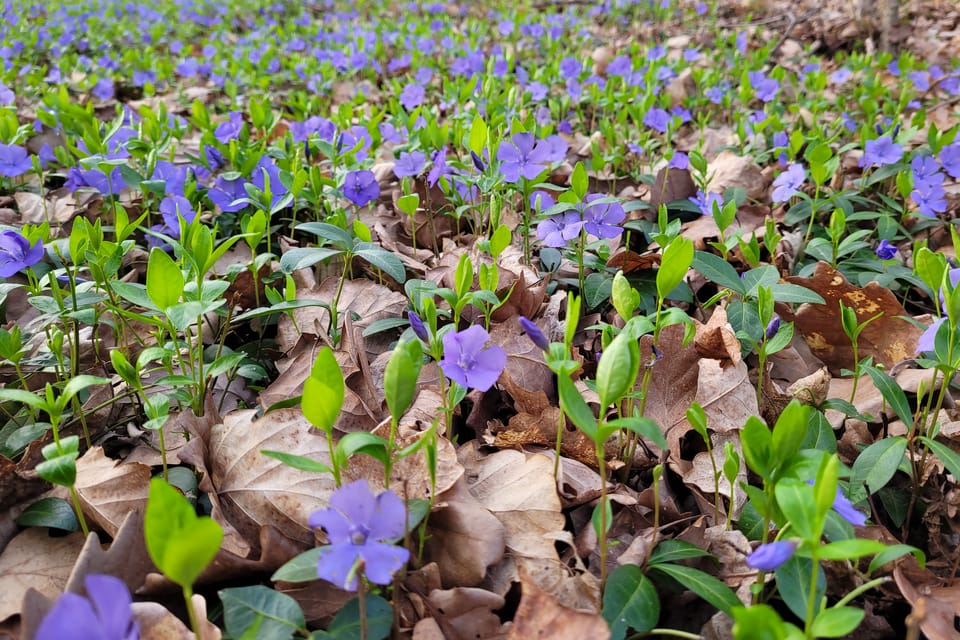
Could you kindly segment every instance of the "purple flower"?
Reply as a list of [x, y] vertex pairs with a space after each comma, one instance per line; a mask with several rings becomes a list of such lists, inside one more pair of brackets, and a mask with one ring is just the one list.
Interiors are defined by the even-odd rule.
[[178, 166], [168, 161], [157, 161], [151, 180], [161, 180], [165, 182], [164, 193], [169, 195], [184, 196], [184, 188], [187, 175], [187, 170], [186, 166]]
[[944, 180], [944, 175], [940, 172], [937, 160], [930, 156], [915, 156], [911, 162], [911, 170], [913, 177], [915, 188], [922, 191], [928, 190], [935, 185], [942, 185]]
[[405, 86], [400, 95], [399, 100], [402, 106], [408, 111], [412, 111], [417, 107], [421, 105], [425, 97], [425, 91], [424, 87], [418, 84], [412, 83]]
[[864, 526], [867, 520], [867, 516], [861, 512], [855, 509], [852, 503], [843, 493], [841, 489], [837, 486], [837, 492], [832, 507], [837, 513], [853, 526]]
[[23, 269], [33, 266], [42, 259], [44, 252], [42, 242], [38, 240], [32, 247], [28, 239], [18, 232], [13, 230], [5, 230], [0, 235], [0, 277], [8, 278]]
[[547, 247], [563, 247], [571, 240], [576, 238], [583, 228], [585, 223], [578, 211], [569, 211], [564, 213], [551, 216], [538, 223], [537, 228], [537, 236]]
[[764, 571], [773, 571], [789, 560], [793, 555], [796, 549], [798, 542], [789, 540], [787, 541], [777, 541], [761, 545], [749, 555], [746, 558], [746, 564], [752, 568]]
[[217, 126], [214, 132], [214, 136], [221, 144], [226, 144], [239, 137], [244, 125], [242, 114], [236, 110], [228, 114], [228, 119]]
[[941, 184], [933, 183], [917, 185], [917, 188], [910, 193], [911, 197], [917, 205], [919, 213], [926, 217], [935, 218], [937, 214], [945, 212], [947, 207], [944, 190]]
[[91, 94], [100, 100], [107, 100], [113, 97], [115, 91], [114, 82], [109, 78], [102, 78], [91, 88]]
[[342, 187], [344, 197], [357, 206], [361, 207], [378, 198], [380, 194], [380, 187], [372, 171], [368, 170], [360, 170], [347, 173], [344, 179], [344, 183]]
[[651, 108], [644, 114], [642, 121], [643, 124], [661, 133], [666, 133], [670, 119], [669, 113], [665, 110], [660, 108]]
[[887, 239], [882, 239], [875, 251], [878, 258], [882, 260], [889, 260], [894, 258], [897, 252], [897, 247], [889, 242]]
[[779, 315], [775, 315], [768, 324], [765, 330], [765, 338], [770, 341], [779, 331], [781, 324], [781, 319]]
[[357, 590], [359, 572], [373, 584], [389, 585], [394, 573], [402, 569], [409, 560], [409, 550], [384, 542], [404, 535], [406, 526], [406, 512], [403, 502], [389, 489], [375, 497], [364, 478], [341, 487], [332, 494], [329, 508], [315, 511], [310, 516], [308, 522], [311, 527], [325, 529], [331, 545], [321, 548], [318, 564], [318, 577], [349, 591]]
[[430, 187], [434, 187], [442, 176], [449, 176], [453, 174], [452, 170], [446, 163], [447, 148], [444, 147], [434, 153], [432, 159], [433, 166], [427, 176], [427, 181]]
[[19, 176], [32, 170], [33, 168], [32, 162], [25, 148], [18, 145], [0, 143], [0, 176], [13, 177]]
[[508, 183], [517, 183], [521, 176], [529, 180], [533, 180], [545, 169], [555, 156], [555, 151], [547, 141], [536, 142], [533, 133], [519, 133], [512, 136], [511, 141], [504, 141], [499, 147], [497, 157], [501, 164], [499, 169]]
[[945, 171], [953, 178], [960, 178], [960, 142], [955, 142], [943, 147], [940, 152], [939, 159]]
[[488, 332], [482, 326], [474, 325], [460, 332], [448, 332], [442, 337], [444, 355], [439, 366], [448, 378], [464, 387], [485, 391], [489, 390], [498, 379], [506, 363], [507, 354], [502, 347], [495, 345], [484, 348], [490, 339]]
[[413, 311], [408, 311], [408, 321], [415, 335], [424, 342], [429, 342], [429, 333], [423, 321], [417, 313]]
[[603, 198], [603, 194], [588, 194], [585, 199], [586, 207], [583, 212], [584, 226], [587, 233], [601, 239], [617, 238], [623, 231], [618, 225], [626, 218], [624, 208], [617, 202], [589, 204]]
[[529, 200], [531, 209], [535, 211], [545, 211], [554, 206], [555, 202], [551, 195], [547, 192], [543, 190], [537, 190], [530, 194]]
[[903, 148], [894, 142], [891, 136], [887, 135], [872, 140], [868, 140], [865, 144], [865, 150], [863, 155], [859, 162], [860, 167], [882, 166], [898, 162], [903, 157]]
[[62, 594], [40, 624], [35, 636], [36, 640], [58, 640], [62, 638], [72, 638], [78, 640], [136, 640], [141, 636], [138, 624], [133, 618], [131, 610], [132, 599], [126, 585], [116, 577], [105, 575], [92, 574], [85, 577], [84, 582], [89, 599], [69, 592]]
[[916, 352], [918, 355], [926, 352], [935, 352], [936, 336], [940, 327], [946, 319], [945, 317], [941, 317], [925, 330], [923, 334], [919, 337]]
[[180, 230], [180, 217], [188, 224], [192, 223], [196, 216], [196, 212], [188, 199], [181, 196], [168, 196], [162, 200], [159, 209], [165, 225], [169, 231], [168, 235], [178, 239]]
[[723, 199], [721, 195], [715, 192], [704, 192], [698, 188], [696, 197], [687, 198], [693, 203], [698, 206], [703, 216], [713, 216], [715, 203], [721, 209], [723, 205]]
[[400, 156], [394, 166], [393, 171], [397, 178], [401, 178], [419, 175], [424, 169], [426, 162], [426, 158], [425, 154], [419, 151], [401, 152]]
[[249, 197], [244, 187], [246, 182], [242, 177], [238, 176], [232, 179], [228, 179], [221, 175], [217, 179], [212, 187], [207, 192], [209, 199], [225, 213], [238, 212], [248, 205], [242, 202], [234, 203], [238, 200]]
[[329, 142], [333, 141], [336, 129], [334, 124], [331, 121], [319, 116], [313, 116], [302, 122], [293, 122], [290, 126], [293, 142], [300, 143], [307, 142], [312, 135], [316, 135], [321, 139]]
[[668, 161], [668, 168], [681, 170], [688, 169], [690, 165], [688, 154], [679, 151], [674, 153], [673, 157]]
[[779, 90], [779, 83], [776, 79], [770, 78], [761, 71], [748, 72], [749, 81], [754, 90], [756, 95], [762, 102], [767, 103], [773, 100]]
[[270, 205], [271, 209], [275, 208], [279, 203], [288, 193], [288, 189], [282, 182], [280, 176], [280, 171], [273, 159], [264, 155], [253, 169], [251, 183], [263, 192], [266, 188], [266, 178], [269, 178], [271, 197]]
[[798, 193], [800, 187], [805, 180], [805, 173], [801, 164], [793, 163], [788, 166], [787, 170], [782, 173], [774, 180], [773, 185], [774, 189], [772, 195], [773, 202], [785, 202]]
[[539, 349], [545, 352], [549, 350], [549, 342], [539, 327], [532, 321], [521, 315], [518, 320], [522, 330]]

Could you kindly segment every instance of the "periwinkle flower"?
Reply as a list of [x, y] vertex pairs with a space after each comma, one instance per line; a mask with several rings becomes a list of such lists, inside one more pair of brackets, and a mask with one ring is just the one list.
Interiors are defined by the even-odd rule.
[[244, 124], [242, 114], [236, 110], [228, 114], [227, 120], [219, 124], [214, 131], [214, 136], [221, 144], [226, 144], [235, 139], [239, 138]]
[[838, 486], [835, 499], [833, 503], [832, 508], [842, 517], [853, 526], [864, 526], [867, 520], [867, 516], [861, 512], [855, 509], [852, 503], [843, 493]]
[[293, 141], [299, 143], [307, 142], [312, 135], [316, 135], [321, 139], [329, 142], [333, 141], [336, 129], [335, 125], [328, 119], [317, 116], [313, 116], [302, 122], [294, 122], [289, 126]]
[[649, 127], [661, 133], [666, 133], [670, 120], [670, 115], [666, 110], [654, 107], [647, 111], [643, 117], [642, 122], [645, 126]]
[[714, 212], [714, 204], [721, 208], [723, 205], [723, 197], [718, 193], [710, 191], [706, 192], [698, 188], [696, 196], [687, 199], [696, 205], [700, 210], [702, 215], [707, 216], [713, 216]]
[[584, 227], [588, 234], [601, 239], [608, 239], [617, 237], [622, 233], [622, 229], [618, 226], [626, 218], [624, 209], [618, 202], [596, 203], [596, 201], [605, 197], [600, 194], [588, 194], [585, 199], [585, 209], [583, 213]]
[[530, 194], [529, 200], [531, 209], [535, 211], [545, 211], [554, 206], [556, 202], [546, 190], [536, 190]]
[[917, 205], [919, 213], [926, 217], [935, 218], [938, 213], [944, 213], [947, 207], [945, 190], [941, 184], [933, 183], [920, 184], [911, 192], [910, 197]]
[[498, 379], [506, 363], [507, 355], [503, 348], [497, 345], [486, 346], [490, 339], [490, 335], [482, 326], [474, 325], [460, 332], [448, 332], [443, 337], [443, 358], [439, 365], [444, 374], [450, 379], [464, 387], [485, 391], [489, 390]]
[[778, 568], [789, 560], [793, 555], [797, 547], [798, 543], [792, 540], [777, 541], [761, 545], [746, 557], [746, 564], [752, 568], [764, 571], [772, 571]]
[[778, 315], [774, 315], [768, 324], [765, 330], [765, 336], [767, 340], [772, 339], [779, 331], [781, 324], [781, 319]]
[[402, 106], [408, 111], [412, 111], [422, 104], [426, 94], [423, 85], [412, 83], [405, 86], [400, 95], [399, 100]]
[[29, 240], [20, 233], [13, 230], [5, 230], [0, 235], [0, 277], [7, 278], [24, 269], [35, 265], [42, 259], [44, 252], [42, 242], [38, 241], [31, 246]]
[[761, 71], [748, 72], [748, 78], [750, 83], [754, 90], [756, 95], [762, 102], [767, 103], [773, 100], [779, 90], [779, 83], [776, 79], [770, 78]]
[[59, 640], [63, 638], [71, 638], [77, 640], [137, 640], [140, 636], [139, 626], [133, 618], [131, 608], [132, 598], [125, 584], [117, 578], [108, 575], [90, 574], [84, 580], [88, 598], [72, 593], [63, 593], [42, 621], [35, 636], [35, 640]]
[[368, 170], [359, 170], [347, 173], [344, 180], [343, 189], [344, 197], [357, 206], [362, 207], [379, 197], [380, 193], [380, 187], [372, 171]]
[[400, 178], [418, 176], [424, 169], [426, 162], [426, 157], [424, 153], [419, 151], [413, 151], [411, 152], [401, 152], [399, 159], [395, 163], [393, 171], [396, 177]]
[[939, 159], [944, 170], [953, 178], [960, 178], [960, 142], [956, 142], [945, 146], [940, 150]]
[[13, 144], [6, 144], [0, 143], [0, 176], [13, 177], [17, 177], [32, 170], [33, 166], [32, 162], [27, 151], [24, 147]]
[[859, 166], [862, 168], [874, 166], [882, 166], [898, 162], [903, 156], [903, 147], [893, 141], [892, 136], [886, 135], [872, 140], [868, 140], [865, 144], [865, 151], [859, 162]]
[[249, 197], [244, 187], [246, 182], [242, 177], [238, 176], [231, 179], [221, 175], [217, 179], [212, 187], [207, 192], [209, 199], [225, 213], [238, 212], [248, 205], [245, 203], [235, 201]]
[[554, 153], [551, 149], [551, 145], [545, 141], [536, 142], [533, 133], [519, 133], [512, 136], [511, 140], [502, 142], [499, 147], [497, 157], [500, 163], [500, 170], [507, 182], [512, 183], [517, 183], [521, 177], [531, 180], [535, 179], [552, 161]]
[[[936, 336], [940, 327], [947, 318], [944, 316], [935, 321], [932, 325], [925, 330], [918, 340], [918, 344], [916, 350], [917, 355], [926, 352], [934, 352]], [[960, 268], [953, 268], [947, 273], [952, 287], [956, 288], [960, 282]], [[941, 308], [946, 312], [946, 304], [944, 292], [941, 288], [940, 295]]]
[[579, 235], [585, 223], [580, 214], [575, 211], [569, 211], [564, 213], [551, 216], [539, 222], [537, 226], [537, 237], [548, 247], [562, 247]]
[[407, 564], [410, 555], [409, 550], [384, 542], [404, 535], [406, 527], [406, 510], [400, 498], [389, 489], [374, 497], [365, 478], [340, 487], [331, 495], [329, 508], [314, 511], [307, 520], [312, 528], [325, 528], [330, 544], [321, 548], [318, 564], [318, 577], [349, 591], [356, 591], [360, 572], [371, 583], [386, 585], [391, 583], [393, 575]]
[[430, 187], [434, 187], [442, 176], [449, 176], [453, 174], [453, 170], [446, 162], [447, 147], [444, 147], [434, 153], [432, 159], [433, 166], [427, 176], [427, 182]]
[[548, 340], [538, 325], [524, 316], [520, 316], [518, 320], [522, 330], [539, 349], [544, 352], [549, 351], [550, 345]]
[[785, 202], [797, 194], [801, 185], [803, 184], [806, 178], [804, 169], [799, 163], [793, 163], [788, 166], [787, 170], [782, 173], [774, 180], [773, 185], [774, 189], [772, 195], [773, 202]]
[[875, 251], [877, 257], [883, 260], [889, 260], [894, 258], [897, 252], [897, 247], [886, 239], [882, 239]]
[[415, 335], [421, 340], [425, 342], [429, 342], [429, 333], [421, 317], [415, 311], [408, 311], [408, 319], [410, 326], [414, 332]]

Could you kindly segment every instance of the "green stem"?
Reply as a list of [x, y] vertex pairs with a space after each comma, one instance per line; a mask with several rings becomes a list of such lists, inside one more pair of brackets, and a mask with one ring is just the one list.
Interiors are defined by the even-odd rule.
[[656, 628], [648, 631], [634, 634], [629, 637], [629, 640], [636, 640], [641, 638], [645, 638], [659, 636], [675, 637], [690, 640], [700, 640], [701, 636], [697, 634], [673, 629], [663, 628]]
[[365, 585], [363, 576], [359, 574], [357, 584], [357, 591], [359, 610], [360, 636], [360, 640], [367, 640], [368, 636], [367, 621], [367, 615], [365, 597]]
[[607, 555], [608, 551], [607, 540], [607, 531], [608, 527], [607, 518], [607, 478], [604, 445], [604, 443], [599, 441], [595, 443], [595, 449], [598, 463], [598, 467], [601, 483], [600, 508], [601, 512], [600, 519], [600, 531], [598, 531], [598, 541], [600, 561], [600, 598], [602, 603], [607, 574]]
[[197, 640], [201, 640], [205, 637], [200, 627], [195, 609], [193, 605], [192, 598], [193, 594], [191, 586], [183, 586], [182, 590], [189, 619], [192, 630]]
[[80, 504], [78, 495], [74, 486], [72, 484], [69, 488], [76, 515], [83, 534], [85, 538], [89, 535], [89, 529], [87, 524]]
[[816, 593], [819, 564], [818, 555], [818, 547], [816, 544], [811, 551], [811, 577], [808, 595], [807, 610], [805, 625], [805, 634], [807, 638], [812, 640], [814, 637], [812, 628], [816, 609]]
[[890, 576], [884, 576], [872, 580], [857, 587], [837, 602], [833, 607], [836, 608], [844, 606], [853, 600], [861, 594], [871, 589], [880, 585], [891, 581]]

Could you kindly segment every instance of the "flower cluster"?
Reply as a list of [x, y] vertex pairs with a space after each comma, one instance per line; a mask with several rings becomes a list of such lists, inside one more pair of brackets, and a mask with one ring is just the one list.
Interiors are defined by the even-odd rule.
[[911, 162], [911, 169], [914, 188], [910, 195], [912, 200], [916, 203], [920, 214], [929, 217], [935, 217], [939, 213], [945, 212], [947, 204], [943, 185], [945, 177], [941, 171], [936, 159], [930, 156], [915, 156]]
[[[586, 196], [583, 202], [577, 204], [574, 209], [562, 213], [549, 216], [537, 224], [537, 236], [547, 247], [562, 247], [585, 231], [592, 236], [601, 239], [617, 238], [622, 232], [620, 225], [626, 216], [623, 206], [601, 194], [593, 193]], [[554, 201], [547, 193], [538, 191], [531, 195], [532, 205], [538, 205], [541, 210], [554, 206]]]

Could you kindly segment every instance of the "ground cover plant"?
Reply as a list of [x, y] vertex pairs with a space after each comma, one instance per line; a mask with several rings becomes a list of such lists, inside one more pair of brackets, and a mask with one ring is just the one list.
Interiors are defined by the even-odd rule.
[[20, 638], [888, 638], [957, 638], [960, 435], [955, 374], [960, 364], [958, 61], [960, 11], [946, 3], [906, 3], [895, 28], [840, 3], [627, 2], [361, 3], [84, 0], [76, 3], [7, 2], [0, 30], [0, 504], [0, 633]]

